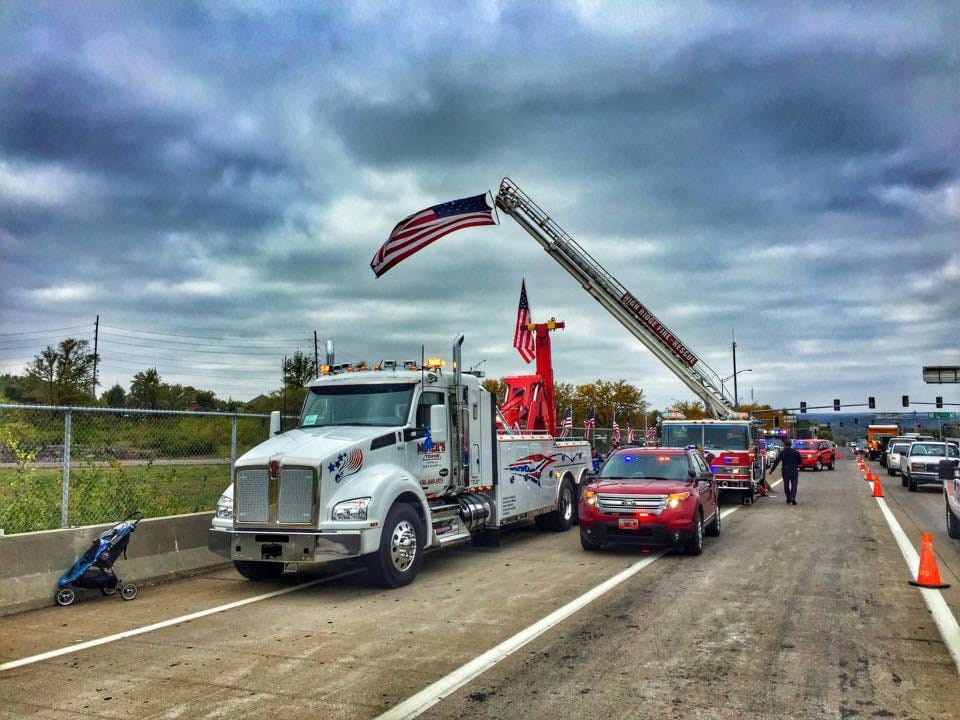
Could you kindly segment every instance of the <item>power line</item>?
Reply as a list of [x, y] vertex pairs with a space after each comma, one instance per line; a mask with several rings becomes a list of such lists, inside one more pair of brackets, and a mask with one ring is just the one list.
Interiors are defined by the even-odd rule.
[[[213, 349], [206, 350], [200, 345], [181, 344], [174, 341], [163, 341], [157, 340], [150, 344], [126, 342], [114, 339], [106, 339], [105, 342], [124, 346], [145, 348], [154, 350], [163, 349], [187, 351], [203, 354], [216, 354], [223, 355], [223, 349], [232, 349], [231, 355], [240, 355], [270, 357], [276, 357], [281, 353], [275, 352], [262, 352], [240, 351], [241, 346], [209, 346]], [[137, 339], [150, 340], [146, 338], [131, 338], [127, 336], [120, 336], [102, 331], [101, 336], [107, 336], [122, 337], [126, 339]], [[285, 348], [289, 351], [289, 347]]]
[[80, 325], [31, 331], [20, 331], [8, 333], [0, 333], [0, 337], [5, 337], [17, 335], [46, 334], [56, 333], [61, 331], [82, 328], [88, 328], [92, 326], [89, 323], [84, 325]]
[[203, 339], [216, 340], [240, 340], [250, 342], [295, 342], [308, 340], [310, 338], [263, 338], [259, 339], [253, 338], [248, 339], [242, 338], [234, 338], [210, 336], [179, 334], [158, 332], [111, 326], [105, 324], [101, 326], [116, 330], [122, 330], [122, 331], [181, 338]]

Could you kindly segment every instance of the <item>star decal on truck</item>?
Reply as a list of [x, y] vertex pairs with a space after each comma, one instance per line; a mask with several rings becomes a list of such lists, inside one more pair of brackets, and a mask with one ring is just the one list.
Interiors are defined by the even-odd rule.
[[327, 470], [334, 475], [334, 482], [339, 483], [345, 478], [357, 473], [362, 468], [363, 460], [363, 452], [358, 448], [344, 453], [339, 453], [334, 461], [327, 465]]

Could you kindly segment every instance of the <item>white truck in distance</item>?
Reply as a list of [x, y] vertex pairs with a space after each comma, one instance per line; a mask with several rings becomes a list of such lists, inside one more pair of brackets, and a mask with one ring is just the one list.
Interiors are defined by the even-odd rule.
[[499, 529], [533, 519], [542, 528], [565, 532], [576, 514], [577, 487], [590, 467], [590, 446], [582, 440], [560, 440], [545, 434], [521, 434], [498, 428], [496, 399], [480, 386], [479, 377], [460, 371], [461, 334], [454, 345], [453, 369], [445, 372], [436, 362], [425, 368], [396, 368], [326, 375], [311, 381], [297, 429], [271, 437], [236, 460], [233, 482], [220, 499], [209, 536], [209, 549], [233, 560], [239, 572], [251, 580], [273, 579], [283, 572], [286, 563], [316, 563], [363, 556], [372, 580], [383, 587], [400, 587], [415, 579], [424, 551], [471, 538], [479, 544], [496, 544]]

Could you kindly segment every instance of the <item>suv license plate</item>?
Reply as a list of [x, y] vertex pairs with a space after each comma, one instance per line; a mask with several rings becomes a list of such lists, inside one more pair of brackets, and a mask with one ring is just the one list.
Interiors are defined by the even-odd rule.
[[639, 530], [639, 523], [638, 519], [630, 518], [620, 518], [618, 521], [619, 525], [619, 529], [624, 530]]

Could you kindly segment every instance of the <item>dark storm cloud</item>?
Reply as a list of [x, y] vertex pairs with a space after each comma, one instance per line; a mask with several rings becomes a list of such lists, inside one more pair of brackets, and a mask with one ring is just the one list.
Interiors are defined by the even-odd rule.
[[[825, 381], [858, 393], [877, 382], [914, 384], [920, 363], [955, 353], [960, 269], [960, 104], [957, 12], [948, 6], [840, 5], [771, 8], [766, 4], [671, 7], [511, 2], [457, 6], [424, 3], [299, 6], [180, 3], [156, 6], [34, 5], [0, 10], [0, 283], [0, 303], [16, 312], [15, 330], [63, 325], [101, 313], [115, 325], [241, 337], [332, 335], [345, 355], [411, 357], [422, 343], [445, 353], [454, 334], [466, 330], [472, 355], [495, 375], [517, 371], [509, 341], [520, 278], [526, 276], [534, 312], [569, 321], [555, 345], [559, 377], [576, 381], [620, 375], [648, 388], [660, 405], [688, 393], [513, 223], [449, 236], [376, 281], [367, 263], [396, 220], [429, 204], [482, 191], [510, 174], [557, 220], [711, 365], [726, 369], [732, 327], [762, 399], [787, 402], [802, 391], [811, 399]], [[0, 353], [0, 368], [18, 370], [22, 359]], [[127, 381], [131, 368], [117, 363], [111, 380]], [[221, 380], [235, 395], [236, 378]]]

